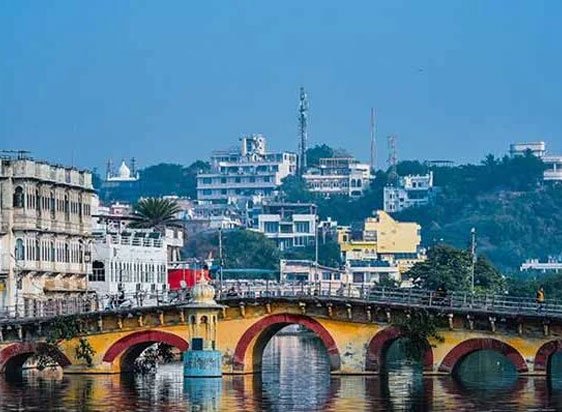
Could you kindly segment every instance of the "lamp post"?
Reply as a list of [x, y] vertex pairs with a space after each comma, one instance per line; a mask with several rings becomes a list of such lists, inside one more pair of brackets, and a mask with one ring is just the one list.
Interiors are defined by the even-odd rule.
[[474, 296], [475, 288], [475, 275], [476, 253], [476, 229], [473, 227], [471, 230], [471, 292]]
[[218, 231], [219, 241], [219, 296], [221, 296], [223, 291], [223, 259], [222, 238], [222, 227], [219, 227]]

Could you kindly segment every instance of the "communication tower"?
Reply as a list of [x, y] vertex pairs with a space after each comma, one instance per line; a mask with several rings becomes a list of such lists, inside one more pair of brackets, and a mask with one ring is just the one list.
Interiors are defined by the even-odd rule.
[[307, 161], [306, 157], [308, 134], [307, 127], [308, 129], [308, 99], [304, 87], [300, 87], [299, 112], [298, 116], [299, 130], [299, 148], [298, 169], [298, 173], [301, 177], [305, 173], [307, 166]]
[[390, 186], [395, 186], [397, 182], [398, 177], [397, 170], [397, 145], [396, 145], [398, 137], [395, 135], [391, 135], [387, 137], [388, 145], [388, 165], [389, 169], [388, 182]]
[[376, 171], [376, 148], [375, 125], [375, 113], [374, 108], [371, 108], [370, 129], [371, 134], [370, 151], [370, 166], [371, 172], [373, 176]]

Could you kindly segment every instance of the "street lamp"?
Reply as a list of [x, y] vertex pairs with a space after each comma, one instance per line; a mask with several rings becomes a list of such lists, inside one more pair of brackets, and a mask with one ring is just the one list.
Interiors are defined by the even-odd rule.
[[476, 229], [473, 227], [471, 230], [471, 292], [474, 296], [475, 282], [475, 275], [476, 253]]

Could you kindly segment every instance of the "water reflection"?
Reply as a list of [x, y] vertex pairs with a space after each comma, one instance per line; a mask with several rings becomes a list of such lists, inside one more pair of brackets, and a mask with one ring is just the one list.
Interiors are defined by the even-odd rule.
[[218, 411], [241, 410], [285, 411], [300, 410], [354, 411], [481, 410], [520, 410], [539, 409], [562, 410], [562, 355], [556, 355], [551, 362], [552, 379], [534, 377], [516, 378], [509, 364], [503, 364], [504, 359], [495, 354], [485, 353], [470, 355], [458, 369], [458, 377], [423, 377], [419, 364], [404, 362], [399, 344], [390, 347], [386, 353], [387, 372], [379, 376], [330, 376], [328, 360], [321, 342], [309, 336], [279, 336], [272, 339], [264, 354], [263, 371], [262, 375], [226, 376], [222, 379], [201, 379], [183, 380], [181, 363], [166, 365], [160, 368], [157, 375], [135, 376], [101, 375], [97, 376], [53, 375], [46, 377], [27, 371], [17, 380], [0, 379], [0, 411], [38, 410], [96, 411], [103, 410], [126, 411]]

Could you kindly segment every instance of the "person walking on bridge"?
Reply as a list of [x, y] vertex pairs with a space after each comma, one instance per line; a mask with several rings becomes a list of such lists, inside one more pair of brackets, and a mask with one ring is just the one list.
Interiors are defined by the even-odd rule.
[[536, 301], [538, 305], [537, 311], [538, 313], [542, 313], [544, 308], [545, 298], [545, 294], [543, 286], [541, 285], [538, 290], [536, 294]]

